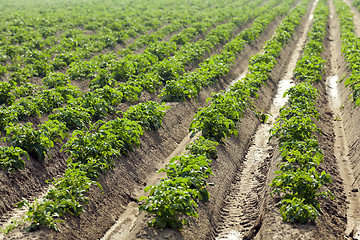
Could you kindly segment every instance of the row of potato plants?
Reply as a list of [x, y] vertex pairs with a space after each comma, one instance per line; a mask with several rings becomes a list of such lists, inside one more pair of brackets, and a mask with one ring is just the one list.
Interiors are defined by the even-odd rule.
[[345, 86], [350, 88], [352, 92], [351, 96], [355, 105], [353, 106], [360, 106], [360, 54], [359, 50], [360, 46], [360, 38], [356, 35], [354, 31], [355, 29], [353, 15], [351, 12], [350, 8], [347, 4], [340, 0], [334, 1], [337, 13], [339, 17], [340, 22], [341, 40], [342, 45], [341, 50], [348, 64], [348, 67], [351, 72], [349, 77], [345, 81]]
[[[7, 70], [11, 72], [9, 76], [10, 80], [20, 84], [32, 77], [44, 77], [49, 73], [73, 65], [74, 69], [69, 71], [70, 76], [74, 75], [75, 80], [79, 75], [82, 76], [81, 71], [84, 67], [89, 68], [93, 66], [85, 63], [77, 66], [82, 60], [90, 58], [93, 54], [101, 51], [107, 48], [113, 48], [115, 44], [123, 42], [121, 39], [109, 35], [113, 31], [100, 31], [96, 34], [85, 34], [81, 29], [72, 29], [67, 31], [60, 35], [61, 40], [52, 47], [43, 48], [43, 49], [30, 48], [23, 46], [19, 46], [21, 51], [17, 53], [8, 49], [4, 55], [4, 61], [8, 59], [12, 60], [12, 64], [7, 66], [3, 66], [1, 71], [3, 76]], [[184, 21], [180, 19], [175, 19], [169, 24], [157, 31], [151, 34], [142, 35], [148, 37], [150, 43], [150, 38], [159, 39], [180, 29], [191, 23], [197, 22], [201, 19], [210, 14], [208, 9], [206, 12], [197, 11]], [[132, 50], [136, 44], [140, 46], [140, 42], [144, 42], [140, 36], [132, 45]], [[131, 31], [131, 26], [129, 26], [125, 31]], [[181, 16], [185, 17], [188, 12], [184, 12]], [[8, 58], [6, 57], [9, 52], [12, 54]], [[5, 48], [10, 48], [10, 45]]]
[[[189, 42], [176, 52], [169, 58], [163, 59], [163, 60], [150, 65], [148, 69], [143, 69], [146, 71], [138, 71], [138, 74], [134, 74], [125, 76], [126, 81], [125, 86], [136, 87], [152, 92], [162, 87], [167, 81], [171, 81], [181, 76], [185, 71], [185, 67], [202, 59], [207, 53], [211, 53], [216, 47], [227, 42], [233, 35], [234, 30], [267, 9], [265, 6], [258, 8], [255, 11], [252, 9], [264, 1], [257, 0], [241, 8], [237, 9], [237, 11], [247, 13], [232, 18], [230, 22], [220, 25], [206, 35], [204, 39], [201, 39], [195, 43]], [[265, 5], [268, 7], [273, 6], [276, 1], [272, 1]], [[167, 57], [171, 56], [170, 52]], [[141, 91], [137, 93], [141, 95]]]
[[[98, 64], [81, 64], [77, 67], [76, 63], [89, 58], [95, 53], [103, 50], [106, 48], [111, 48], [117, 43], [121, 42], [121, 39], [115, 37], [108, 34], [119, 34], [123, 29], [108, 30], [104, 29], [99, 29], [99, 33], [91, 34], [86, 34], [80, 29], [76, 28], [67, 30], [59, 36], [60, 40], [53, 47], [47, 46], [40, 49], [17, 44], [13, 45], [9, 44], [5, 44], [0, 51], [3, 61], [6, 61], [7, 65], [0, 67], [0, 75], [5, 75], [6, 72], [10, 72], [10, 81], [20, 84], [28, 81], [28, 79], [36, 76], [41, 77], [56, 70], [66, 67], [73, 63], [76, 71], [70, 71], [76, 75], [81, 75], [81, 70], [86, 71], [83, 67], [91, 69]], [[171, 23], [165, 26], [158, 31], [150, 34], [146, 34], [135, 40], [136, 41], [127, 47], [133, 49], [142, 45], [151, 43], [189, 24], [202, 20], [205, 22], [213, 22], [215, 17], [209, 18], [210, 15], [214, 16], [214, 11], [211, 11], [212, 8], [218, 8], [223, 2], [214, 2], [211, 4], [197, 4], [190, 8], [183, 7], [177, 10], [177, 14], [172, 14], [172, 19], [168, 19]], [[125, 24], [121, 27], [126, 31], [132, 31], [132, 24]], [[12, 64], [8, 65], [8, 61], [12, 61]], [[115, 23], [108, 23], [109, 26]], [[191, 15], [188, 11], [193, 11]], [[147, 18], [145, 13], [143, 18]], [[230, 6], [235, 5], [231, 2]], [[191, 17], [185, 17], [190, 14]], [[141, 34], [145, 34], [144, 30]], [[127, 21], [129, 20], [122, 16]]]
[[[104, 118], [108, 115], [115, 112], [115, 107], [122, 101], [123, 93], [105, 84], [97, 87], [93, 93], [89, 92], [82, 95], [76, 88], [69, 88], [69, 79], [63, 73], [54, 73], [43, 79], [43, 84], [51, 89], [40, 91], [36, 95], [26, 98], [22, 98], [14, 104], [16, 94], [9, 91], [11, 84], [6, 82], [2, 82], [2, 89], [1, 94], [3, 103], [12, 105], [0, 112], [2, 116], [2, 120], [0, 125], [2, 129], [6, 130], [7, 136], [4, 140], [9, 143], [12, 147], [5, 147], [7, 155], [3, 155], [3, 169], [7, 169], [13, 172], [15, 166], [21, 169], [25, 167], [23, 158], [19, 153], [21, 150], [22, 156], [26, 155], [24, 149], [31, 156], [42, 162], [47, 154], [49, 149], [54, 147], [54, 142], [61, 144], [63, 139], [67, 136], [67, 130], [82, 129], [93, 120]], [[42, 113], [53, 113], [48, 116], [50, 120], [38, 126], [36, 130], [32, 123], [21, 124], [17, 122], [24, 120], [28, 117], [32, 116], [39, 117]], [[68, 105], [63, 106], [64, 102]]]
[[[65, 131], [84, 128], [92, 120], [104, 118], [109, 114], [115, 112], [115, 107], [123, 100], [123, 93], [107, 85], [108, 82], [95, 86], [94, 92], [82, 94], [76, 88], [69, 86], [70, 80], [65, 74], [59, 73], [50, 74], [43, 79], [43, 85], [49, 88], [38, 92], [34, 95], [33, 91], [26, 92], [34, 96], [22, 98], [14, 104], [15, 97], [24, 97], [17, 95], [19, 88], [14, 92], [10, 91], [12, 84], [5, 82], [2, 83], [1, 99], [3, 104], [11, 105], [1, 111], [2, 119], [0, 126], [6, 130], [8, 137], [4, 139], [12, 146], [6, 148], [7, 155], [3, 155], [3, 169], [14, 170], [14, 165], [21, 169], [25, 167], [23, 158], [18, 154], [16, 156], [16, 161], [10, 153], [22, 151], [22, 155], [26, 155], [24, 150], [33, 157], [42, 162], [49, 149], [54, 146], [54, 142], [61, 143], [63, 138], [67, 135]], [[39, 130], [36, 130], [31, 123], [21, 124], [16, 122], [25, 120], [29, 117], [34, 116], [39, 118], [41, 114], [54, 112], [47, 117], [51, 120], [37, 126]], [[51, 132], [46, 130], [51, 128]], [[8, 165], [11, 161], [13, 164]], [[16, 149], [13, 149], [15, 145]]]
[[246, 29], [238, 34], [233, 40], [226, 44], [220, 54], [214, 55], [207, 59], [202, 63], [201, 63], [199, 68], [192, 72], [189, 72], [173, 80], [168, 81], [158, 97], [164, 101], [183, 101], [187, 99], [196, 98], [203, 87], [212, 85], [216, 82], [218, 78], [227, 74], [228, 74], [237, 55], [242, 51], [246, 44], [249, 44], [256, 40], [260, 35], [276, 17], [284, 15], [288, 12], [293, 1], [283, 1], [280, 5], [274, 8], [266, 8], [269, 10], [258, 16], [250, 28]]
[[[248, 76], [248, 81], [242, 81], [236, 84], [238, 87], [231, 87], [228, 92], [221, 92], [213, 95], [212, 100], [212, 104], [208, 107], [201, 109], [194, 119], [189, 130], [195, 132], [201, 131], [200, 128], [195, 129], [193, 125], [200, 120], [198, 115], [201, 115], [207, 108], [209, 113], [201, 121], [208, 121], [208, 127], [202, 129], [202, 136], [194, 140], [194, 142], [186, 146], [187, 153], [181, 156], [174, 157], [164, 169], [160, 169], [159, 172], [165, 172], [167, 176], [155, 185], [147, 186], [144, 190], [150, 194], [139, 199], [145, 200], [144, 204], [139, 207], [140, 211], [145, 211], [152, 214], [156, 214], [156, 218], [148, 222], [149, 225], [159, 228], [171, 227], [181, 229], [190, 222], [183, 215], [198, 217], [196, 209], [199, 201], [208, 201], [210, 197], [208, 192], [207, 187], [213, 185], [207, 180], [212, 174], [211, 165], [211, 161], [217, 158], [216, 146], [223, 143], [224, 139], [237, 131], [235, 125], [234, 121], [239, 121], [240, 116], [243, 115], [244, 107], [250, 104], [251, 92], [255, 94], [259, 86], [255, 87], [251, 82], [256, 83], [255, 81], [251, 81], [250, 76], [254, 79], [259, 78], [258, 82], [266, 81], [268, 77], [268, 72], [272, 70], [267, 65], [266, 71], [254, 72], [255, 67]], [[309, 1], [302, 1], [297, 7], [291, 10], [279, 26], [271, 40], [267, 42], [264, 48], [266, 53], [262, 57], [272, 53], [278, 56], [282, 47], [286, 44], [287, 40], [293, 35], [295, 29], [300, 23], [301, 18], [306, 12], [307, 6]], [[248, 95], [244, 98], [239, 98], [241, 94]], [[220, 127], [218, 124], [219, 120], [224, 122]], [[212, 128], [211, 124], [219, 127]], [[213, 118], [211, 114], [217, 115]]]
[[314, 12], [314, 20], [313, 25], [308, 35], [308, 41], [306, 45], [302, 56], [297, 63], [294, 72], [296, 78], [300, 83], [286, 91], [284, 95], [289, 97], [287, 104], [280, 109], [280, 115], [271, 131], [271, 138], [277, 137], [282, 160], [277, 167], [280, 169], [275, 172], [276, 176], [270, 185], [273, 188], [272, 195], [280, 196], [281, 200], [277, 205], [284, 221], [306, 223], [310, 221], [314, 223], [321, 213], [321, 208], [318, 198], [321, 197], [333, 196], [329, 190], [324, 191], [323, 186], [331, 182], [331, 176], [324, 171], [320, 172], [316, 169], [323, 160], [324, 156], [319, 146], [316, 134], [320, 134], [321, 130], [315, 125], [315, 120], [319, 120], [319, 113], [316, 107], [316, 100], [320, 92], [312, 85], [322, 80], [322, 75], [324, 74], [325, 62], [321, 57], [323, 49], [323, 40], [326, 34], [326, 27], [328, 19], [329, 10], [325, 0], [320, 0]]
[[[76, 88], [70, 85], [70, 78], [64, 74], [60, 73], [51, 73], [42, 79], [43, 86], [50, 89], [39, 90], [35, 95], [35, 86], [30, 85], [17, 87], [7, 82], [2, 82], [0, 90], [0, 104], [10, 105], [6, 109], [2, 108], [1, 115], [2, 113], [1, 129], [7, 128], [8, 134], [17, 133], [21, 130], [25, 132], [31, 133], [38, 132], [32, 135], [38, 136], [36, 142], [34, 138], [21, 142], [29, 142], [33, 141], [35, 146], [41, 146], [42, 151], [31, 150], [27, 147], [35, 158], [43, 160], [45, 156], [46, 150], [45, 146], [49, 147], [54, 144], [43, 136], [47, 135], [30, 129], [32, 124], [27, 124], [24, 130], [24, 126], [18, 124], [17, 129], [10, 131], [8, 126], [19, 121], [24, 120], [28, 117], [40, 117], [41, 114], [55, 112], [48, 117], [52, 120], [58, 120], [66, 125], [58, 125], [57, 129], [61, 129], [61, 131], [83, 128], [93, 118], [97, 119], [104, 117], [109, 113], [114, 112], [114, 108], [123, 100], [123, 93], [109, 86], [110, 84], [102, 75], [100, 80], [95, 78], [91, 83], [91, 86], [94, 91], [94, 96], [90, 93], [83, 94]], [[179, 38], [190, 38], [188, 31], [186, 34], [181, 34], [175, 35]], [[21, 139], [26, 139], [30, 135], [23, 134]], [[47, 140], [40, 141], [40, 135]], [[18, 102], [14, 103], [16, 98], [21, 98]], [[49, 121], [53, 126], [55, 121]], [[24, 98], [27, 94], [32, 96]], [[64, 107], [64, 103], [69, 104]]]
[[[110, 85], [115, 86], [116, 84], [115, 80], [120, 78], [120, 79], [134, 71], [128, 66], [136, 66], [136, 69], [143, 68], [147, 62], [150, 64], [168, 51], [169, 47], [169, 43], [160, 44], [158, 43], [152, 47], [148, 47], [149, 51], [144, 55], [127, 55], [130, 57], [117, 61], [115, 54], [100, 55], [89, 62], [82, 62], [82, 67], [76, 71], [76, 76], [70, 73], [70, 79], [66, 74], [49, 72], [43, 80], [43, 86], [51, 88], [56, 87], [58, 90], [58, 87], [62, 88], [69, 84], [71, 78], [91, 77], [95, 76], [89, 85], [92, 90], [103, 87], [105, 85]], [[33, 101], [38, 97], [34, 94], [36, 87], [30, 83], [17, 87], [18, 82], [14, 82], [10, 81], [11, 82], [2, 84], [0, 91], [0, 104], [10, 104], [14, 101], [16, 97], [25, 97], [31, 95], [29, 100], [21, 99], [21, 101]], [[135, 84], [129, 84], [125, 85], [120, 83], [120, 85], [116, 88], [120, 88], [124, 96], [123, 101], [136, 101], [142, 89], [141, 87], [132, 86]], [[198, 31], [194, 28], [188, 28], [176, 35], [170, 41], [170, 45], [180, 38], [185, 44], [184, 39], [188, 42], [195, 34], [205, 30], [208, 25], [198, 25]], [[145, 87], [150, 91], [153, 88], [150, 81], [146, 80], [141, 84]], [[110, 66], [111, 70], [113, 73], [111, 76], [103, 69]], [[214, 39], [214, 35], [219, 35], [222, 30], [211, 32], [212, 39]], [[73, 96], [78, 95], [76, 89], [72, 88], [71, 95]], [[35, 112], [30, 109], [29, 114], [38, 115], [38, 111]], [[38, 95], [42, 96], [42, 91], [40, 88]], [[183, 58], [186, 52], [188, 51], [184, 50], [182, 56]], [[221, 22], [224, 18], [219, 18]], [[21, 104], [25, 106], [30, 104]], [[60, 90], [64, 92], [64, 88]], [[206, 42], [208, 46], [210, 44]], [[47, 59], [41, 59], [44, 61]], [[68, 95], [70, 93], [64, 93]]]
[[[250, 3], [245, 7], [228, 6], [226, 14], [220, 15], [217, 19], [213, 17], [211, 21], [198, 22], [173, 37], [167, 42], [157, 42], [150, 45], [142, 54], [133, 55], [129, 49], [125, 49], [121, 52], [126, 56], [118, 60], [112, 56], [107, 59], [103, 59], [101, 64], [105, 68], [102, 70], [98, 68], [99, 64], [91, 64], [92, 61], [82, 62], [79, 64], [71, 65], [67, 72], [71, 79], [80, 79], [84, 77], [90, 78], [94, 78], [90, 85], [90, 89], [94, 86], [93, 82], [103, 81], [122, 89], [128, 93], [123, 95], [132, 95], [126, 101], [132, 101], [136, 100], [144, 89], [150, 92], [154, 91], [168, 79], [184, 71], [185, 66], [198, 59], [211, 50], [217, 45], [222, 42], [228, 40], [236, 26], [249, 19], [254, 12], [249, 10], [263, 2], [259, 0]], [[228, 23], [222, 24], [209, 32], [204, 39], [199, 40], [195, 43], [191, 43], [192, 38], [201, 33], [205, 32], [209, 26], [213, 26], [227, 19], [236, 17], [241, 12], [248, 12], [239, 21], [238, 17]], [[243, 0], [236, 5], [244, 5]], [[211, 15], [216, 16], [216, 12], [213, 11]], [[217, 10], [222, 13], [223, 9]], [[169, 59], [170, 55], [174, 55]], [[116, 81], [120, 82], [118, 85]]]
[[23, 224], [30, 221], [30, 225], [25, 230], [32, 231], [45, 227], [58, 231], [57, 223], [62, 221], [60, 218], [67, 214], [71, 214], [77, 216], [83, 211], [84, 207], [89, 201], [88, 193], [92, 185], [101, 186], [97, 181], [97, 179], [115, 166], [113, 162], [121, 156], [125, 156], [131, 151], [140, 146], [140, 137], [144, 134], [144, 129], [149, 130], [158, 130], [161, 126], [166, 110], [170, 108], [156, 102], [149, 101], [131, 107], [123, 114], [123, 118], [117, 118], [106, 122], [101, 120], [89, 125], [86, 129], [78, 130], [73, 131], [72, 135], [68, 141], [62, 146], [61, 151], [65, 152], [69, 157], [66, 162], [68, 166], [63, 177], [48, 181], [52, 186], [42, 199], [36, 199], [31, 203], [25, 199], [17, 204], [19, 208], [25, 205], [28, 207], [26, 214], [17, 224]]
[[[174, 2], [168, 2], [164, 4], [162, 1], [152, 2], [151, 7], [146, 10], [141, 14], [136, 14], [144, 7], [144, 3], [133, 4], [124, 6], [127, 11], [118, 12], [119, 6], [112, 3], [113, 6], [105, 11], [100, 11], [99, 6], [89, 4], [86, 8], [80, 11], [94, 11], [90, 16], [86, 14], [81, 15], [78, 11], [71, 10], [67, 12], [68, 16], [64, 19], [64, 16], [59, 16], [55, 13], [50, 16], [40, 12], [37, 20], [34, 15], [28, 16], [25, 12], [24, 16], [7, 16], [7, 20], [2, 29], [4, 35], [2, 40], [9, 45], [21, 44], [36, 40], [38, 42], [42, 40], [41, 37], [37, 38], [35, 36], [42, 36], [36, 31], [43, 31], [42, 27], [52, 27], [53, 36], [61, 30], [66, 30], [57, 38], [53, 38], [55, 48], [48, 49], [40, 48], [49, 53], [59, 53], [68, 51], [74, 49], [80, 45], [85, 44], [89, 49], [93, 45], [92, 41], [107, 42], [122, 42], [125, 35], [131, 34], [133, 38], [140, 33], [144, 33], [148, 29], [155, 29], [166, 23], [171, 23], [159, 30], [163, 34], [173, 28], [171, 22], [175, 20], [176, 25], [180, 23], [185, 24], [194, 16], [198, 16], [201, 11], [207, 11], [212, 7], [220, 6], [217, 2], [205, 3], [197, 2], [191, 6], [185, 3], [177, 7], [175, 15], [173, 7]], [[81, 23], [76, 23], [71, 26], [65, 26], [67, 22], [78, 21], [73, 18], [75, 13], [85, 22]], [[94, 34], [85, 34], [81, 28], [85, 30], [93, 30]], [[43, 24], [36, 24], [38, 19], [41, 19]], [[87, 23], [88, 25], [95, 24], [92, 28], [85, 25]], [[191, 17], [186, 17], [187, 14], [191, 14]], [[58, 6], [65, 3], [59, 2]], [[146, 43], [143, 39], [141, 42]], [[29, 36], [26, 34], [34, 34]], [[104, 5], [109, 3], [105, 2]], [[100, 25], [99, 20], [102, 22]]]
[[249, 72], [245, 77], [231, 86], [229, 91], [214, 93], [208, 101], [212, 101], [209, 106], [199, 109], [194, 118], [190, 126], [190, 131], [195, 132], [201, 132], [204, 137], [218, 141], [222, 141], [222, 139], [238, 134], [237, 125], [244, 116], [245, 111], [248, 109], [252, 110], [262, 121], [266, 121], [266, 116], [258, 111], [253, 104], [253, 99], [257, 97], [259, 88], [266, 83], [270, 75], [271, 71], [276, 65], [281, 49], [285, 46], [287, 42], [294, 33], [296, 28], [300, 23], [300, 21], [305, 13], [308, 1], [302, 1], [297, 7], [289, 11], [289, 15], [282, 21], [272, 38], [267, 42], [263, 48], [263, 53], [256, 54], [250, 58], [248, 70]]

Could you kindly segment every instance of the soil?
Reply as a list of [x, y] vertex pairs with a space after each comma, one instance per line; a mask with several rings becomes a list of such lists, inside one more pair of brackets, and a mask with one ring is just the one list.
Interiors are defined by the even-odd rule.
[[[246, 71], [249, 57], [259, 52], [261, 47], [273, 34], [281, 19], [277, 19], [257, 41], [247, 46], [237, 59], [229, 75], [221, 79], [213, 86], [203, 90], [198, 99], [180, 103], [170, 103], [171, 108], [167, 113], [161, 129], [157, 132], [145, 132], [141, 139], [141, 147], [116, 161], [116, 167], [98, 180], [104, 189], [92, 188], [89, 194], [90, 203], [85, 206], [85, 211], [78, 217], [67, 215], [59, 226], [60, 232], [43, 229], [29, 234], [18, 228], [3, 238], [10, 239], [105, 239], [280, 239], [358, 239], [360, 202], [359, 190], [360, 182], [360, 152], [359, 127], [360, 111], [349, 99], [350, 91], [345, 88], [343, 80], [349, 73], [340, 51], [340, 34], [338, 18], [334, 10], [333, 2], [329, 0], [330, 12], [328, 24], [328, 34], [325, 39], [323, 57], [327, 62], [327, 68], [322, 81], [315, 85], [321, 93], [317, 101], [317, 107], [320, 112], [320, 120], [315, 122], [321, 129], [318, 139], [324, 155], [324, 161], [320, 166], [320, 170], [324, 170], [332, 176], [332, 182], [328, 187], [334, 195], [334, 199], [321, 199], [322, 214], [315, 224], [289, 224], [283, 222], [276, 204], [279, 200], [270, 196], [271, 190], [269, 186], [280, 159], [276, 140], [267, 141], [268, 137], [266, 130], [273, 123], [274, 119], [267, 124], [261, 124], [251, 112], [246, 113], [245, 117], [239, 125], [239, 137], [231, 137], [222, 145], [218, 147], [219, 158], [211, 164], [214, 175], [210, 180], [215, 186], [209, 188], [211, 199], [206, 203], [200, 203], [198, 208], [199, 218], [189, 218], [191, 228], [187, 227], [180, 231], [170, 229], [160, 230], [147, 227], [146, 222], [154, 217], [137, 211], [139, 204], [136, 199], [143, 194], [143, 190], [146, 185], [157, 183], [162, 175], [155, 172], [167, 163], [172, 156], [181, 154], [186, 144], [191, 141], [188, 132], [189, 125], [198, 108], [206, 106], [206, 99], [213, 92], [225, 89], [235, 79]], [[43, 164], [32, 160], [27, 162], [26, 170], [9, 174], [0, 171], [0, 224], [7, 222], [11, 216], [21, 215], [21, 211], [13, 210], [13, 205], [23, 197], [41, 196], [48, 185], [44, 181], [62, 174], [65, 168], [65, 155], [57, 153]], [[281, 53], [278, 63], [267, 84], [260, 89], [259, 98], [254, 102], [257, 107], [276, 116], [273, 103], [277, 104], [279, 84], [284, 80], [291, 85], [292, 70], [297, 59], [307, 31], [313, 5], [310, 3], [307, 14], [286, 47]], [[354, 23], [360, 27], [360, 22]]]

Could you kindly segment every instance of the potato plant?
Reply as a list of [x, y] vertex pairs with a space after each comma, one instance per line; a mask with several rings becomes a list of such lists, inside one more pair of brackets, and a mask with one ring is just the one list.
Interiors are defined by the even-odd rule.
[[25, 162], [23, 156], [26, 156], [29, 161], [29, 157], [28, 153], [20, 148], [11, 146], [9, 147], [0, 147], [0, 169], [5, 171], [12, 172], [16, 170], [17, 169], [25, 169]]
[[36, 159], [42, 163], [45, 159], [45, 155], [48, 155], [48, 150], [54, 146], [54, 142], [50, 137], [47, 131], [37, 130], [33, 129], [33, 123], [28, 122], [24, 125], [20, 123], [15, 125], [11, 125], [5, 128], [7, 136], [3, 139], [14, 147], [18, 147], [28, 152], [28, 154]]
[[196, 210], [199, 200], [205, 202], [209, 200], [209, 194], [206, 186], [211, 185], [207, 180], [212, 173], [210, 165], [212, 161], [206, 156], [217, 156], [216, 143], [201, 138], [196, 140], [191, 145], [187, 145], [187, 148], [192, 150], [196, 155], [191, 154], [179, 156], [172, 158], [165, 168], [159, 170], [159, 172], [165, 172], [167, 177], [162, 179], [158, 184], [146, 187], [145, 192], [149, 192], [149, 196], [139, 198], [145, 203], [139, 207], [139, 211], [144, 211], [157, 215], [154, 219], [148, 222], [149, 226], [153, 226], [159, 228], [164, 228], [169, 227], [178, 229], [182, 229], [185, 225], [189, 225], [189, 221], [181, 217], [184, 215], [198, 217]]
[[160, 104], [156, 102], [150, 101], [147, 102], [132, 106], [124, 113], [124, 117], [131, 120], [136, 121], [143, 127], [146, 129], [151, 130], [157, 130], [161, 127], [163, 118], [165, 116], [166, 110], [171, 108], [164, 104]]

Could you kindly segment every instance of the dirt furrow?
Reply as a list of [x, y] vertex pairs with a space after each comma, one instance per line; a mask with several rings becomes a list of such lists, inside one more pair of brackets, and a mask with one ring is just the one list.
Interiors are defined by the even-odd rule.
[[234, 183], [231, 188], [230, 193], [225, 199], [225, 204], [222, 210], [222, 224], [217, 228], [218, 236], [215, 238], [219, 240], [230, 239], [237, 239], [244, 238], [254, 226], [260, 214], [261, 210], [260, 204], [264, 188], [266, 184], [266, 177], [267, 171], [263, 168], [265, 160], [269, 159], [273, 150], [268, 141], [270, 131], [276, 118], [279, 114], [279, 109], [286, 103], [287, 99], [283, 98], [283, 93], [293, 85], [292, 80], [293, 70], [305, 43], [313, 18], [313, 14], [317, 1], [315, 1], [311, 9], [309, 16], [304, 25], [304, 29], [301, 37], [298, 41], [288, 64], [286, 73], [278, 85], [278, 90], [271, 107], [268, 123], [260, 125], [253, 139], [252, 143], [244, 160], [244, 168], [238, 172], [234, 179]]

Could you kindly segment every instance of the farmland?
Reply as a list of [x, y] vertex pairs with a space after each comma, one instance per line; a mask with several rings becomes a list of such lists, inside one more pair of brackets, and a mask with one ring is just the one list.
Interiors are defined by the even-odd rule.
[[144, 0], [38, 0], [5, 0], [0, 2], [0, 133], [0, 239], [275, 239], [360, 239], [360, 127], [360, 0], [158, 0], [154, 1]]

